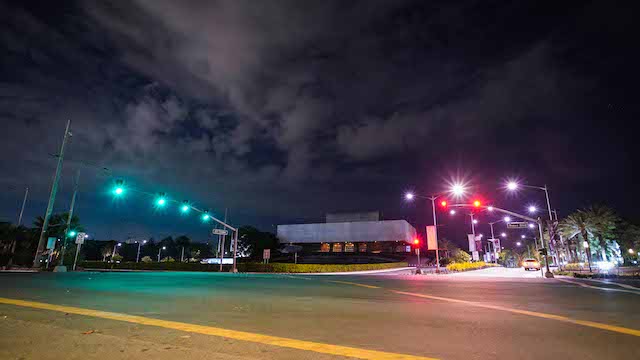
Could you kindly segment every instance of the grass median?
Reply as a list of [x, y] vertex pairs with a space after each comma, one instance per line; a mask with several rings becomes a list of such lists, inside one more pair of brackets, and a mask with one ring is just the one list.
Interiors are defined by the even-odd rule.
[[[344, 272], [365, 271], [390, 269], [406, 267], [409, 265], [405, 262], [384, 263], [368, 264], [307, 264], [273, 263], [265, 264], [261, 263], [243, 262], [239, 262], [237, 266], [239, 272], [291, 273], [315, 273]], [[188, 271], [211, 272], [218, 272], [220, 267], [216, 264], [182, 263], [178, 262], [144, 263], [127, 262], [115, 263], [96, 261], [85, 261], [80, 266], [86, 270], [96, 269], [105, 270], [146, 270], [169, 271]], [[229, 271], [232, 265], [223, 265], [223, 271]]]

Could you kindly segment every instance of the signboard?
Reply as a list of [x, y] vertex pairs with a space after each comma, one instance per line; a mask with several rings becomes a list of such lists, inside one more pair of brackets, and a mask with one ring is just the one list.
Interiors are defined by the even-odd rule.
[[46, 249], [54, 249], [57, 239], [56, 237], [48, 237], [48, 239]]
[[479, 259], [479, 252], [477, 251], [473, 251], [472, 254], [472, 258], [474, 261], [478, 261]]
[[468, 234], [469, 250], [472, 253], [476, 251], [476, 243], [473, 234]]
[[263, 252], [263, 259], [265, 260], [270, 259], [270, 249], [264, 249]]
[[[209, 258], [205, 259], [203, 259], [199, 262], [202, 264], [220, 264], [220, 258]], [[222, 260], [222, 264], [225, 265], [229, 265], [233, 264], [233, 258], [223, 258]]]
[[212, 232], [213, 235], [228, 235], [228, 230], [222, 229], [213, 229]]
[[76, 244], [83, 244], [86, 237], [86, 233], [82, 232], [81, 232], [77, 234], [75, 241]]
[[511, 222], [507, 223], [507, 228], [512, 229], [517, 229], [528, 228], [530, 223], [521, 221], [519, 222]]
[[435, 250], [437, 249], [437, 245], [436, 230], [435, 226], [426, 226], [427, 242], [427, 249], [430, 250]]

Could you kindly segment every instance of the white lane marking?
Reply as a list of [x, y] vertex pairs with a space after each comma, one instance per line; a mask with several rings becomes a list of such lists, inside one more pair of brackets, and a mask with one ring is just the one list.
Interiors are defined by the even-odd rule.
[[637, 290], [640, 291], [640, 288], [631, 285], [618, 283], [614, 282], [599, 280], [593, 279], [589, 279], [586, 281], [590, 281], [597, 282], [605, 284], [614, 285], [624, 288], [633, 290]]
[[557, 278], [558, 281], [564, 282], [581, 286], [582, 287], [600, 290], [618, 292], [622, 292], [629, 293], [637, 295], [640, 295], [640, 291], [636, 291], [628, 290], [611, 288], [599, 287], [586, 284], [580, 282], [572, 281], [570, 280]]

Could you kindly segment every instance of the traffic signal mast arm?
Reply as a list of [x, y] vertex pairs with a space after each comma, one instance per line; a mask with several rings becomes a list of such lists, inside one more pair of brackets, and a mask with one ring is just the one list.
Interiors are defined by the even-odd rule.
[[458, 207], [477, 208], [481, 208], [487, 210], [490, 208], [493, 210], [519, 218], [529, 221], [538, 223], [538, 220], [527, 216], [523, 215], [507, 210], [495, 207], [496, 206], [481, 206], [477, 207], [472, 204], [451, 204], [448, 206], [453, 207]]

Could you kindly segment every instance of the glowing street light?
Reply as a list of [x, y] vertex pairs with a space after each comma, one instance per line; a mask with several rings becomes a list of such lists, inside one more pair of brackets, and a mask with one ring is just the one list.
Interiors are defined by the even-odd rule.
[[156, 200], [156, 205], [159, 207], [164, 207], [166, 204], [165, 193], [160, 193], [159, 192], [158, 197]]
[[410, 201], [414, 199], [415, 195], [412, 193], [406, 193], [405, 195], [405, 199]]
[[521, 235], [521, 238], [524, 239], [525, 239], [526, 236], [525, 235]]
[[494, 210], [493, 206], [489, 206], [488, 205], [487, 210], [491, 212], [492, 211]]
[[449, 211], [450, 215], [455, 215], [456, 213], [457, 212], [453, 209], [452, 209]]
[[458, 183], [454, 183], [451, 187], [450, 191], [454, 196], [459, 197], [463, 196], [465, 194], [466, 190], [463, 184]]
[[505, 232], [502, 232], [501, 235], [501, 237], [505, 237], [506, 239], [507, 235]]
[[478, 220], [477, 219], [473, 219], [475, 220], [472, 220], [473, 224], [478, 224]]
[[209, 213], [208, 215], [208, 210], [205, 210], [202, 216], [202, 220], [204, 221], [208, 221], [210, 217]]
[[532, 223], [529, 223], [528, 226], [531, 230], [532, 229], [536, 226]]
[[629, 254], [633, 254], [636, 252], [634, 250], [630, 248], [629, 250], [628, 248], [628, 252]]
[[117, 180], [116, 183], [116, 185], [113, 191], [114, 195], [119, 196], [123, 194], [124, 192], [124, 184], [123, 180]]
[[511, 218], [508, 216], [506, 216], [503, 218], [504, 222], [508, 223], [511, 222]]
[[519, 185], [517, 182], [513, 181], [509, 181], [506, 186], [507, 189], [511, 191], [514, 191], [518, 189]]
[[523, 244], [520, 242], [516, 242], [517, 247], [518, 246], [521, 246]]
[[528, 207], [528, 209], [529, 213], [533, 213], [537, 212], [537, 207], [532, 205]]
[[166, 250], [166, 246], [164, 246], [160, 248], [158, 253], [157, 260], [158, 258], [158, 262], [160, 262], [161, 251], [164, 250]]

